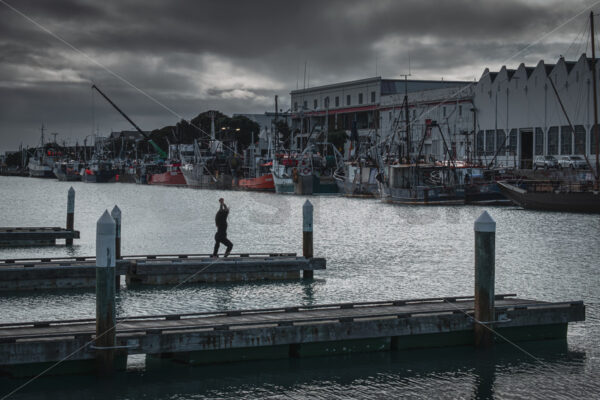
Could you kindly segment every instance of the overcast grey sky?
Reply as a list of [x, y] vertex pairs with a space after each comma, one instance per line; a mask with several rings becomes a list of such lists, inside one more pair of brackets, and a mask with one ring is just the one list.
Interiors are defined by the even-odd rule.
[[[561, 55], [574, 60], [589, 47], [585, 31], [589, 10], [514, 58], [510, 57], [581, 11], [600, 1], [580, 0], [377, 0], [364, 1], [342, 0], [296, 1], [272, 0], [239, 1], [75, 0], [0, 0], [0, 151], [16, 149], [20, 143], [31, 146], [38, 143], [41, 123], [60, 140], [79, 141], [96, 130], [102, 135], [118, 130], [131, 129], [128, 123], [90, 89], [92, 81], [106, 92], [142, 129], [149, 130], [176, 123], [179, 115], [187, 119], [209, 109], [217, 109], [225, 113], [261, 113], [274, 108], [273, 97], [278, 93], [282, 107], [289, 108], [289, 92], [304, 83], [304, 66], [306, 61], [310, 86], [364, 78], [379, 75], [392, 79], [407, 72], [409, 56], [413, 79], [477, 80], [485, 68], [517, 67], [519, 63], [536, 64], [540, 58], [552, 64]], [[174, 115], [52, 36], [8, 6], [15, 8], [174, 111]]]

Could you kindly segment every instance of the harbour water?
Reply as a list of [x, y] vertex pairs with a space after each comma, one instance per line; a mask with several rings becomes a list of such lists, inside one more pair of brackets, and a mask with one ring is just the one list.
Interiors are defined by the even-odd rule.
[[[130, 357], [127, 373], [118, 374], [112, 382], [90, 377], [40, 377], [10, 397], [17, 399], [42, 398], [116, 398], [121, 399], [162, 398], [185, 399], [212, 398], [592, 398], [600, 397], [600, 280], [598, 269], [600, 262], [600, 216], [526, 211], [515, 207], [429, 207], [385, 205], [377, 200], [334, 197], [309, 197], [314, 207], [314, 256], [327, 257], [327, 270], [315, 272], [315, 280], [224, 284], [207, 284], [122, 290], [117, 296], [118, 316], [160, 314], [318, 304], [348, 301], [386, 300], [473, 294], [473, 222], [486, 209], [497, 222], [496, 261], [496, 293], [517, 293], [520, 297], [554, 301], [583, 300], [587, 308], [586, 322], [569, 325], [568, 341], [520, 344], [521, 349], [508, 345], [499, 345], [490, 351], [477, 351], [468, 347], [368, 354], [309, 359], [243, 363], [205, 367], [146, 368], [144, 357]], [[301, 208], [306, 197], [244, 192], [228, 192], [127, 184], [92, 184], [0, 176], [0, 226], [65, 226], [67, 190], [71, 185], [76, 189], [75, 227], [82, 235], [72, 248], [63, 247], [0, 249], [0, 258], [94, 255], [95, 251], [95, 223], [103, 211], [117, 205], [122, 209], [122, 254], [210, 253], [213, 245], [214, 217], [220, 196], [230, 205], [229, 236], [234, 243], [234, 252], [302, 252]], [[92, 290], [0, 294], [0, 323], [6, 322], [93, 317], [96, 299]], [[0, 378], [0, 399], [27, 380]]]

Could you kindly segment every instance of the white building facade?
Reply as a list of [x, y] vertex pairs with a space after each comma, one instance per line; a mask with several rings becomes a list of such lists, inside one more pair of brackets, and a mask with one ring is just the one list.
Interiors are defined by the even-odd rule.
[[[526, 67], [523, 63], [515, 70], [510, 70], [503, 67], [497, 72], [485, 70], [476, 87], [473, 99], [477, 115], [477, 130], [475, 152], [475, 157], [485, 163], [494, 161], [495, 165], [531, 168], [533, 157], [540, 155], [550, 155], [558, 157], [565, 155], [595, 156], [595, 141], [593, 137], [594, 116], [593, 111], [592, 61], [583, 54], [578, 61], [568, 62], [562, 58], [555, 64], [548, 65], [541, 61], [534, 67]], [[566, 116], [559, 102], [559, 97], [565, 108]], [[558, 96], [554, 91], [551, 83], [554, 83]]]
[[[474, 82], [450, 81], [384, 79], [379, 77], [365, 79], [291, 91], [292, 115], [292, 130], [295, 135], [295, 143], [298, 149], [308, 137], [315, 138], [324, 133], [334, 130], [345, 130], [349, 136], [352, 128], [355, 123], [360, 137], [377, 142], [389, 142], [396, 153], [405, 154], [407, 141], [407, 124], [409, 128], [410, 153], [414, 158], [421, 148], [421, 156], [438, 160], [448, 159], [448, 155], [438, 130], [428, 129], [426, 125], [434, 121], [440, 125], [448, 148], [454, 153], [454, 157], [465, 157], [469, 133], [473, 133], [472, 101]], [[406, 107], [403, 102], [406, 93], [408, 98], [409, 124], [406, 123]], [[419, 146], [423, 137], [426, 136], [423, 146]]]

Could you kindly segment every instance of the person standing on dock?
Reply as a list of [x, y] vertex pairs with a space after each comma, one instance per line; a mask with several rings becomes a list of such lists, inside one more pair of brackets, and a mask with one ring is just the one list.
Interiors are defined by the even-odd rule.
[[220, 207], [215, 217], [215, 221], [217, 228], [217, 232], [215, 235], [215, 244], [213, 253], [212, 257], [218, 257], [218, 251], [221, 243], [227, 246], [226, 253], [225, 251], [224, 257], [228, 257], [234, 244], [227, 238], [227, 220], [229, 212], [229, 209], [224, 202], [223, 198], [219, 198]]

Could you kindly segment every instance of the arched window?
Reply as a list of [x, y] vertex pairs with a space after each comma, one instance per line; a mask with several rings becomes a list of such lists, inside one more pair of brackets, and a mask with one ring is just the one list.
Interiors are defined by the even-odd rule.
[[486, 134], [485, 151], [486, 155], [493, 155], [495, 150], [495, 131], [493, 130], [486, 130]]
[[503, 155], [506, 151], [506, 144], [507, 146], [506, 139], [506, 135], [504, 130], [501, 129], [496, 131], [496, 148], [497, 152], [499, 155]]
[[477, 132], [476, 143], [476, 149], [477, 155], [483, 155], [484, 149], [484, 133], [483, 131], [479, 131]]
[[558, 127], [554, 126], [555, 127], [550, 127], [548, 133], [548, 155], [558, 155]]
[[585, 147], [586, 131], [584, 126], [580, 125], [576, 125], [575, 128], [575, 145], [574, 154], [585, 154]]
[[560, 154], [564, 155], [568, 155], [572, 154], [572, 130], [570, 126], [561, 126], [561, 152]]
[[[595, 137], [596, 139], [596, 133], [593, 126], [592, 126], [590, 130], [590, 136], [589, 134], [590, 140], [590, 154], [596, 154], [596, 142]], [[597, 130], [598, 138], [600, 141], [600, 126], [596, 126]]]
[[537, 127], [536, 129], [535, 127], [535, 155], [543, 155], [544, 153], [544, 132], [542, 128]]
[[517, 129], [511, 129], [510, 131], [509, 138], [508, 153], [511, 155], [516, 155], [517, 151]]

